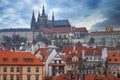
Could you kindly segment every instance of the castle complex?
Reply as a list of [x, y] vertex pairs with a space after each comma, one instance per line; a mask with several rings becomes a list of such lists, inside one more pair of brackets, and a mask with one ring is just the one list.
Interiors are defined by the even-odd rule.
[[37, 21], [34, 14], [34, 10], [33, 13], [31, 23], [31, 29], [34, 30], [38, 30], [42, 28], [53, 28], [66, 27], [71, 27], [71, 26], [68, 20], [55, 20], [54, 17], [54, 11], [52, 15], [52, 20], [48, 20], [48, 18], [46, 14], [45, 13], [44, 4], [43, 7], [41, 15], [39, 11]]

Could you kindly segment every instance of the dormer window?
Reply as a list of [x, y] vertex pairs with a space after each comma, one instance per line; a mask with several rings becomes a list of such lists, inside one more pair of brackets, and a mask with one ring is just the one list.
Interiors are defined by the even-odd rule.
[[115, 54], [112, 56], [115, 57]]
[[13, 61], [16, 62], [18, 61], [18, 58], [13, 58]]
[[117, 61], [117, 59], [114, 59], [114, 61]]
[[113, 60], [111, 59], [107, 60], [109, 61]]
[[7, 62], [8, 60], [8, 58], [3, 58], [3, 62]]
[[34, 59], [32, 58], [24, 58], [22, 59], [26, 62], [33, 62]]

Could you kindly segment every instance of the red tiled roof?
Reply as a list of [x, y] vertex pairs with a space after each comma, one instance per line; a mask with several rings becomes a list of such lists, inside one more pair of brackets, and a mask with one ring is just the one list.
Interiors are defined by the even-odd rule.
[[85, 55], [92, 56], [94, 52], [95, 51], [96, 51], [96, 55], [102, 55], [102, 49], [99, 47], [94, 48], [92, 47], [87, 47], [89, 48], [85, 48], [85, 52], [86, 50]]
[[[87, 55], [92, 56], [94, 51], [96, 51], [97, 56], [98, 55], [102, 55], [102, 49], [98, 47], [95, 48], [91, 47], [77, 46], [76, 45], [75, 49], [78, 53], [82, 54], [82, 50], [85, 50], [86, 53], [84, 54]], [[73, 46], [66, 46], [64, 47], [63, 48], [63, 52], [65, 52], [68, 56], [69, 52], [72, 52], [73, 50]]]
[[69, 52], [73, 50], [73, 47], [71, 46], [64, 46], [63, 48], [63, 52], [66, 52], [64, 53], [69, 54]]
[[30, 65], [43, 66], [43, 63], [37, 59], [34, 55], [29, 52], [17, 52], [5, 51], [1, 51], [0, 54], [0, 65], [14, 65], [12, 66], [17, 65], [24, 65], [22, 66], [28, 65], [29, 66]]
[[55, 33], [59, 32], [57, 33], [62, 32], [66, 32], [64, 33], [69, 32], [88, 32], [86, 28], [84, 27], [80, 28], [70, 27], [62, 27], [60, 28], [45, 28], [44, 27], [43, 32], [55, 32]]
[[38, 53], [43, 57], [43, 61], [45, 61], [49, 55], [48, 50], [48, 48], [40, 48], [35, 52], [34, 56], [35, 55]]
[[66, 55], [61, 55], [59, 56], [63, 59], [62, 60], [66, 62], [66, 58], [67, 59]]
[[86, 74], [85, 76], [85, 80], [95, 80], [97, 75], [95, 74]]
[[117, 31], [98, 31], [92, 32], [89, 34], [105, 34], [116, 33], [120, 33], [120, 30], [115, 30]]
[[63, 27], [59, 28], [44, 28], [44, 30], [42, 31], [47, 32], [59, 32], [57, 33], [62, 32], [72, 32], [72, 27]]
[[120, 80], [120, 78], [118, 78], [114, 76], [108, 76], [103, 79], [104, 80]]
[[120, 52], [115, 50], [116, 51], [108, 51], [107, 62], [107, 63], [116, 64], [120, 64]]
[[87, 27], [79, 27], [81, 28], [76, 28], [72, 31], [77, 32], [88, 32], [86, 28]]

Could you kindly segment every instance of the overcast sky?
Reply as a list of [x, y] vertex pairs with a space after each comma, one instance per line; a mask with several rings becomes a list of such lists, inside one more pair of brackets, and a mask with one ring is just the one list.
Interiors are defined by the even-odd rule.
[[0, 0], [0, 29], [7, 28], [30, 28], [31, 17], [32, 15], [33, 9], [35, 13], [35, 17], [39, 16], [38, 15], [39, 10], [41, 14], [42, 11], [42, 7], [44, 3], [45, 9], [45, 11], [48, 16], [49, 19], [51, 19], [52, 12], [54, 9], [55, 18], [56, 20], [61, 19], [68, 19], [70, 22], [72, 26], [79, 27], [85, 27], [90, 30], [100, 30], [104, 29], [105, 24], [111, 24], [114, 26], [112, 27], [119, 28], [120, 26], [120, 0]]

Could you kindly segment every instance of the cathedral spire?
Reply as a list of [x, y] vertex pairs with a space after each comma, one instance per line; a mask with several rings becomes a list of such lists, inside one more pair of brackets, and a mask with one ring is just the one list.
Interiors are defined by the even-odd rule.
[[35, 23], [36, 21], [34, 13], [34, 9], [33, 12], [31, 22], [31, 28], [35, 27]]
[[38, 16], [37, 22], [40, 22], [40, 13], [39, 11]]
[[52, 13], [52, 26], [54, 26], [54, 10]]
[[45, 16], [45, 13], [44, 6], [43, 4], [42, 15], [43, 16]]

